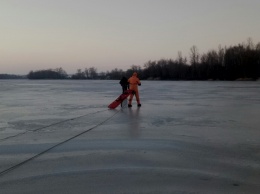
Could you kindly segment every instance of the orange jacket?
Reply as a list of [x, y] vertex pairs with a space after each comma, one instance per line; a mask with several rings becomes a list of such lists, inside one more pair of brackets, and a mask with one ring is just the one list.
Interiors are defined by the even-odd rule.
[[137, 73], [136, 72], [134, 73], [133, 74], [128, 80], [129, 84], [130, 84], [130, 88], [129, 89], [131, 90], [138, 91], [138, 85], [141, 85], [141, 83], [138, 77], [137, 78]]

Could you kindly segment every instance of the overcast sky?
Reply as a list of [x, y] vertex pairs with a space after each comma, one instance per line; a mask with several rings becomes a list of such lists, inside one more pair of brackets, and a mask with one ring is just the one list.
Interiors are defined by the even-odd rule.
[[260, 0], [170, 0], [0, 0], [0, 73], [26, 74], [31, 70], [37, 70], [61, 67], [69, 73], [74, 73], [79, 69], [95, 66], [99, 72], [116, 68], [126, 70], [133, 65], [139, 65], [143, 68], [143, 64], [150, 60], [173, 59], [177, 57], [178, 51], [181, 51], [183, 56], [189, 57], [190, 49], [194, 44], [202, 54], [212, 49], [217, 49], [219, 45], [230, 46], [245, 42], [250, 36], [255, 44], [260, 42]]

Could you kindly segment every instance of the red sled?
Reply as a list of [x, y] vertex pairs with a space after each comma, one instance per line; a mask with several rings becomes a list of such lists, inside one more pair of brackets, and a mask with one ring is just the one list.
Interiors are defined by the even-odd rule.
[[108, 108], [113, 109], [114, 109], [124, 101], [129, 95], [133, 93], [133, 90], [127, 90], [122, 94], [114, 101], [108, 106]]

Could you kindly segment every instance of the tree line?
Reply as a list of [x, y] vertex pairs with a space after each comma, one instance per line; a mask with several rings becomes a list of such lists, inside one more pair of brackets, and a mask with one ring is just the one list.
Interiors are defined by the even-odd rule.
[[0, 79], [26, 79], [26, 76], [19, 75], [9, 74], [0, 74]]
[[246, 43], [240, 44], [234, 46], [224, 47], [219, 46], [217, 50], [210, 50], [206, 53], [200, 54], [196, 46], [192, 46], [190, 49], [189, 61], [187, 57], [183, 57], [181, 52], [178, 52], [178, 55], [176, 59], [161, 59], [157, 61], [148, 61], [142, 67], [138, 65], [132, 65], [128, 70], [124, 71], [121, 69], [116, 68], [110, 71], [98, 73], [96, 67], [85, 68], [84, 70], [78, 69], [76, 73], [69, 76], [66, 71], [61, 68], [35, 71], [30, 71], [26, 78], [31, 79], [112, 79], [117, 80], [122, 78], [122, 76], [130, 77], [133, 72], [137, 72], [140, 79], [147, 80], [236, 80], [240, 79], [249, 80], [255, 80], [260, 78], [260, 42], [256, 44], [249, 38]]
[[149, 61], [144, 65], [144, 69], [140, 71], [143, 79], [175, 80], [240, 80], [255, 80], [260, 78], [260, 43], [254, 45], [250, 38], [246, 44], [240, 44], [233, 46], [223, 48], [219, 46], [218, 50], [211, 50], [203, 54], [199, 54], [198, 50], [196, 46], [192, 46], [190, 50], [190, 64], [187, 63], [187, 58], [182, 56], [181, 52], [178, 53], [178, 57], [174, 60], [170, 59], [169, 60], [163, 59], [156, 61]]

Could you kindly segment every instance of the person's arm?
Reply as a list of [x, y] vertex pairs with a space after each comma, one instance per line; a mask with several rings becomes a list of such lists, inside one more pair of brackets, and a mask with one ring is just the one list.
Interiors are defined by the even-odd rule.
[[141, 83], [139, 79], [138, 80], [137, 84], [138, 82], [138, 86], [141, 86]]

